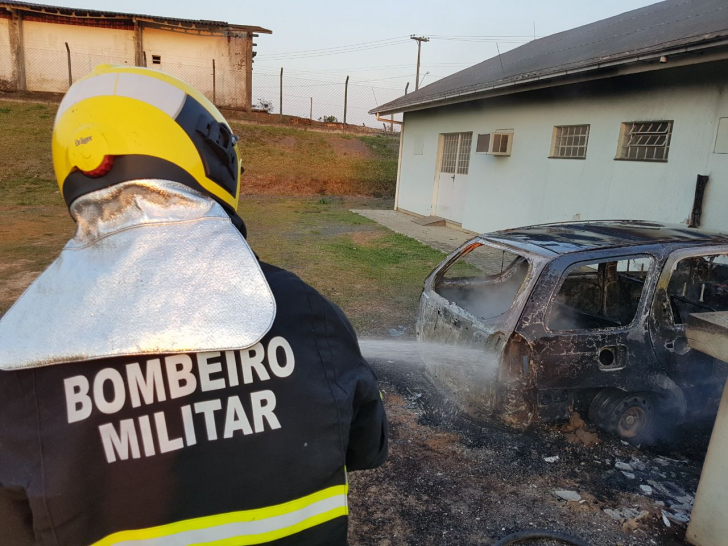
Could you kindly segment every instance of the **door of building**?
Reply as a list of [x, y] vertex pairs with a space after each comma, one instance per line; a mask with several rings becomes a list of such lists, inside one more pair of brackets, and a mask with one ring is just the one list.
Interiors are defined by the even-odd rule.
[[457, 223], [462, 223], [462, 219], [467, 187], [467, 181], [469, 169], [470, 152], [472, 141], [472, 132], [466, 133], [450, 133], [441, 135], [443, 144], [439, 169], [436, 199], [435, 215]]

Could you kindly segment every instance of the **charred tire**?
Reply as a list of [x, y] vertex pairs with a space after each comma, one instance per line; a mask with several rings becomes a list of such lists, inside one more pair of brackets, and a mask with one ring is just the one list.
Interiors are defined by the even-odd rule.
[[593, 399], [589, 407], [588, 414], [588, 418], [591, 423], [608, 432], [613, 433], [617, 431], [610, 427], [611, 417], [617, 406], [625, 396], [624, 392], [618, 389], [612, 389], [606, 388], [601, 390]]
[[624, 397], [617, 407], [614, 413], [617, 432], [622, 438], [632, 443], [650, 443], [654, 441], [658, 428], [658, 413], [656, 397], [649, 393], [633, 393]]
[[646, 392], [626, 394], [616, 389], [603, 389], [593, 400], [589, 410], [589, 418], [594, 424], [607, 431], [618, 435], [625, 440], [635, 444], [655, 442], [659, 426], [659, 420], [658, 397], [652, 393]]

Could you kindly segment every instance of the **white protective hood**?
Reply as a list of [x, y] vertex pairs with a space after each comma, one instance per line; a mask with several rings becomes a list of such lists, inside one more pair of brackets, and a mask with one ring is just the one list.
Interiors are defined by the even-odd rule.
[[71, 214], [77, 222], [77, 231], [56, 260], [44, 271], [0, 320], [0, 370], [12, 370], [117, 356], [244, 349], [256, 344], [270, 329], [276, 314], [275, 300], [253, 252], [221, 206], [210, 198], [179, 183], [160, 180], [138, 180], [120, 184], [82, 196], [71, 204]]

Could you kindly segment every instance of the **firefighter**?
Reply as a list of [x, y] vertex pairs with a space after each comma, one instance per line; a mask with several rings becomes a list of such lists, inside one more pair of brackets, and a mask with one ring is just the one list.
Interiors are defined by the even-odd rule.
[[387, 455], [387, 423], [375, 376], [359, 350], [355, 333], [341, 310], [289, 272], [259, 261], [246, 242], [245, 224], [235, 212], [240, 190], [240, 155], [237, 138], [218, 110], [200, 92], [177, 79], [151, 69], [102, 65], [71, 87], [59, 106], [52, 135], [52, 159], [61, 192], [77, 230], [60, 254], [0, 320], [0, 525], [3, 545], [129, 546], [347, 544], [347, 472], [381, 466]]

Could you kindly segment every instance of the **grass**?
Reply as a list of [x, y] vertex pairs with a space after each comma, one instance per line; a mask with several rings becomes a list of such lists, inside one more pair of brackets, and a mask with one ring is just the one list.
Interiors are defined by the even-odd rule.
[[49, 265], [65, 242], [72, 236], [74, 229], [56, 184], [51, 162], [50, 143], [53, 119], [56, 109], [55, 105], [6, 102], [0, 101], [0, 277], [3, 281], [0, 285], [0, 313], [4, 312], [36, 273]]
[[[392, 137], [341, 135], [285, 128], [236, 124], [235, 129], [242, 136], [247, 192], [271, 190], [260, 181], [271, 180], [276, 194], [289, 188], [291, 195], [243, 195], [239, 211], [249, 227], [249, 243], [263, 260], [290, 270], [342, 307], [361, 334], [387, 335], [387, 329], [405, 325], [411, 334], [423, 280], [445, 255], [394, 233], [348, 210], [354, 208], [391, 208], [391, 190], [396, 170], [398, 140]], [[11, 305], [37, 273], [49, 265], [75, 230], [56, 185], [51, 163], [50, 142], [55, 105], [0, 101], [0, 284], [0, 315]]]
[[377, 336], [387, 335], [387, 330], [402, 325], [413, 333], [419, 296], [425, 276], [444, 258], [444, 254], [409, 238], [396, 234], [363, 217], [350, 212], [350, 208], [390, 208], [390, 200], [356, 197], [334, 197], [324, 205], [314, 198], [256, 196], [241, 200], [240, 211], [249, 228], [249, 242], [262, 260], [291, 270], [343, 308], [360, 333]]
[[244, 191], [249, 194], [267, 193], [281, 195], [324, 194], [370, 195], [376, 197], [393, 197], [395, 188], [399, 142], [397, 137], [380, 135], [368, 136], [357, 136], [318, 132], [281, 127], [244, 124], [232, 122], [235, 132], [241, 137], [243, 161], [246, 171], [246, 180]]

